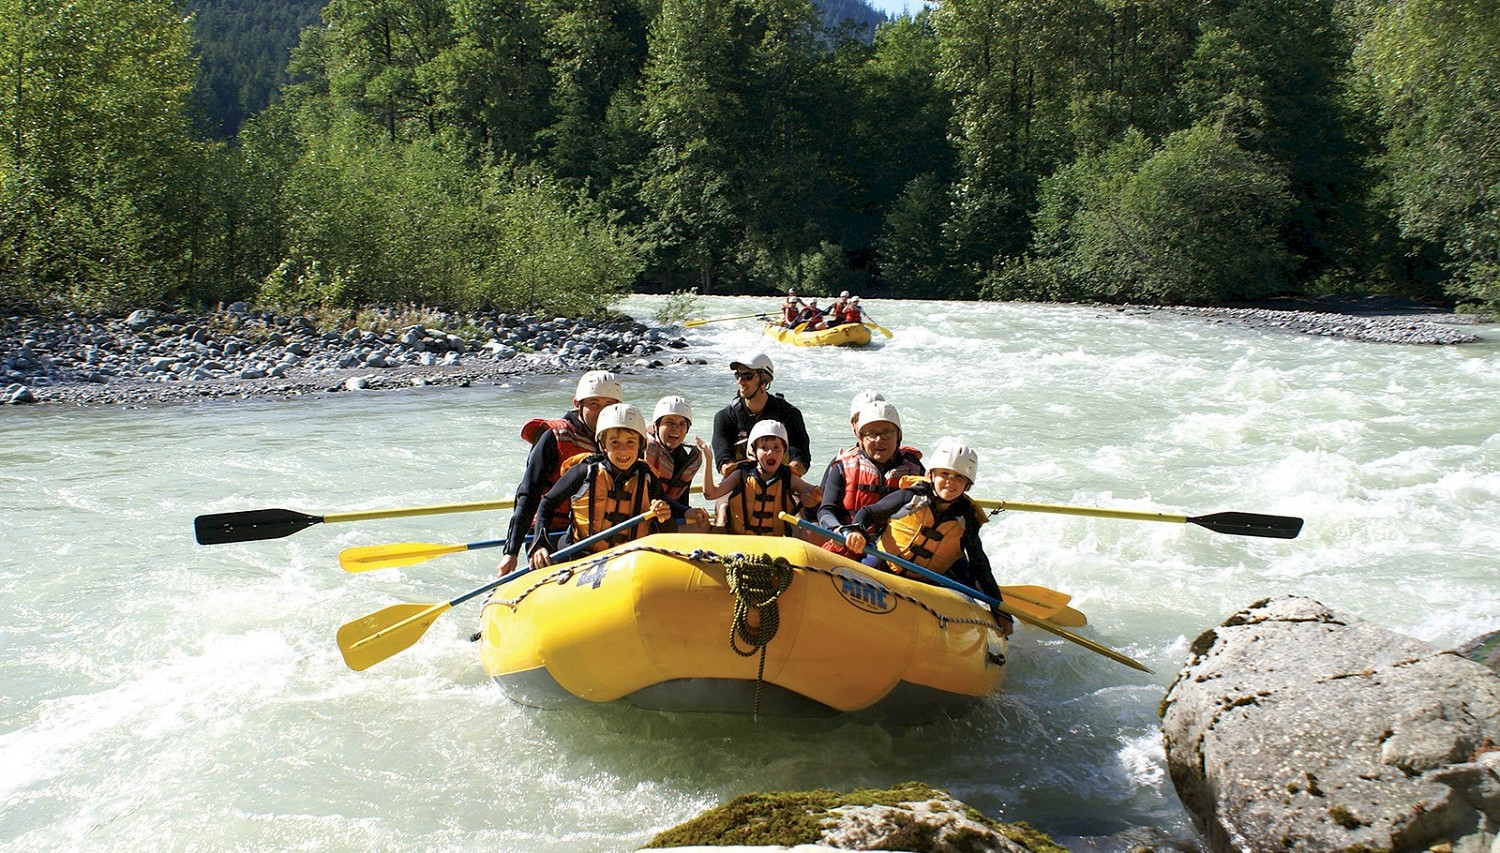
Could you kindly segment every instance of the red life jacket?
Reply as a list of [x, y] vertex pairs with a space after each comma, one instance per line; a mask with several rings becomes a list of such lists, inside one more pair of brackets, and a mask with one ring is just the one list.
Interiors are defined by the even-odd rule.
[[668, 498], [680, 502], [686, 502], [694, 477], [701, 468], [703, 461], [703, 454], [697, 448], [683, 445], [687, 454], [685, 463], [679, 471], [675, 465], [673, 452], [669, 450], [660, 442], [653, 438], [646, 443], [645, 460], [663, 487]]
[[[556, 484], [561, 477], [567, 462], [580, 454], [591, 455], [599, 452], [594, 437], [580, 432], [578, 426], [571, 418], [563, 417], [554, 419], [535, 418], [525, 423], [521, 429], [521, 436], [528, 444], [535, 445], [547, 429], [553, 432], [557, 440], [558, 458], [545, 484], [537, 484], [542, 494]], [[569, 503], [564, 501], [554, 512], [547, 524], [548, 530], [561, 530], [567, 527], [572, 518]]]
[[[890, 467], [882, 472], [877, 465], [857, 446], [842, 451], [833, 461], [842, 468], [845, 485], [840, 501], [842, 509], [841, 522], [848, 524], [858, 509], [877, 502], [885, 496], [899, 489], [901, 477], [911, 475], [919, 475], [924, 472], [920, 462], [921, 452], [914, 448], [905, 446], [898, 447]], [[823, 545], [825, 549], [854, 558], [855, 553], [828, 539]]]

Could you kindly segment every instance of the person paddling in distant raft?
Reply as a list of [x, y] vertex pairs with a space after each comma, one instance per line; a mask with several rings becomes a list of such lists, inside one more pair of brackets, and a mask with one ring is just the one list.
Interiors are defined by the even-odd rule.
[[825, 322], [827, 326], [836, 326], [846, 322], [845, 317], [850, 296], [849, 291], [844, 290], [834, 299], [826, 313]]
[[[806, 482], [783, 463], [788, 447], [787, 430], [779, 421], [763, 420], [755, 424], [748, 441], [754, 458], [740, 462], [718, 485], [714, 485], [712, 469], [706, 466], [703, 471], [704, 497], [711, 500], [727, 497], [726, 518], [722, 519], [726, 532], [738, 535], [759, 535], [780, 536], [791, 535], [797, 531], [779, 517], [782, 512], [795, 514], [800, 506], [810, 509], [817, 506], [821, 497], [821, 489]], [[708, 450], [699, 439], [700, 449]]]
[[816, 331], [825, 328], [824, 321], [824, 313], [818, 306], [817, 298], [811, 298], [805, 303], [805, 307], [795, 318], [794, 326], [804, 326], [803, 331]]
[[590, 546], [593, 553], [652, 533], [656, 523], [663, 522], [673, 515], [674, 507], [666, 500], [661, 486], [641, 456], [647, 441], [646, 423], [640, 412], [629, 404], [616, 403], [598, 413], [596, 440], [601, 452], [577, 455], [564, 463], [565, 472], [542, 499], [535, 516], [533, 547], [528, 554], [531, 567], [539, 569], [551, 564], [551, 550], [546, 536], [550, 515], [565, 505], [571, 508], [571, 523], [558, 547], [577, 542], [649, 510], [655, 517]]
[[[827, 467], [821, 484], [823, 495], [817, 515], [822, 526], [834, 529], [847, 527], [858, 510], [898, 490], [900, 477], [925, 473], [918, 450], [901, 446], [901, 422], [896, 408], [888, 402], [881, 400], [867, 403], [860, 410], [855, 423], [857, 442], [855, 446], [840, 452]], [[822, 547], [848, 557], [857, 558], [858, 554], [828, 539]]]
[[[524, 537], [534, 523], [536, 512], [544, 494], [561, 478], [563, 462], [580, 454], [598, 452], [595, 436], [598, 415], [606, 407], [620, 402], [623, 393], [621, 381], [610, 371], [597, 370], [586, 372], [578, 381], [573, 401], [574, 408], [557, 419], [536, 418], [523, 425], [520, 436], [531, 445], [524, 474], [516, 489], [514, 505], [501, 561], [497, 568], [497, 577], [514, 571]], [[565, 529], [569, 522], [568, 507], [559, 506], [547, 525], [552, 532]]]
[[[685, 441], [692, 424], [692, 411], [686, 399], [676, 394], [661, 398], [656, 404], [645, 450], [645, 460], [662, 486], [666, 498], [684, 506], [688, 505], [690, 489], [695, 475], [704, 462], [705, 454], [701, 438], [697, 447], [686, 446]], [[690, 528], [700, 532], [706, 530], [710, 522], [709, 514], [703, 508], [690, 508], [685, 515], [675, 515], [667, 528], [677, 530]]]
[[842, 323], [852, 323], [857, 324], [862, 322], [863, 314], [863, 310], [860, 306], [860, 297], [856, 296], [851, 296], [848, 300], [845, 306], [842, 319]]
[[[932, 453], [926, 477], [903, 476], [900, 489], [857, 511], [850, 525], [842, 529], [848, 549], [862, 554], [874, 532], [882, 529], [880, 549], [972, 587], [996, 599], [1003, 598], [979, 536], [979, 530], [989, 516], [967, 496], [977, 474], [978, 454], [955, 437], [940, 438]], [[1014, 621], [1008, 614], [991, 607], [1003, 634], [1011, 635]], [[898, 566], [887, 566], [892, 573], [905, 574]]]
[[796, 326], [796, 318], [802, 309], [802, 305], [794, 289], [788, 289], [786, 296], [781, 307], [783, 325], [788, 328]]

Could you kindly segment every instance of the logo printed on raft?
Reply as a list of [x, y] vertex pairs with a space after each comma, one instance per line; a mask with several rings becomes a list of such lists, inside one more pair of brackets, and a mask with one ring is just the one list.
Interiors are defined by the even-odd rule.
[[595, 589], [599, 588], [607, 572], [607, 565], [602, 561], [594, 565], [585, 568], [577, 574], [576, 586], [581, 587], [588, 585]]
[[888, 613], [894, 610], [897, 600], [887, 587], [875, 580], [846, 568], [839, 568], [834, 571], [831, 577], [833, 583], [841, 596], [857, 608], [873, 613]]

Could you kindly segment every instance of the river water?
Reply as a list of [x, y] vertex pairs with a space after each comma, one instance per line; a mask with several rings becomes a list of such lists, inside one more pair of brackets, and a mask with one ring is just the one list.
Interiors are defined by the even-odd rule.
[[[1142, 826], [1180, 837], [1192, 831], [1167, 777], [1156, 708], [1196, 635], [1261, 597], [1301, 594], [1446, 647], [1500, 626], [1500, 328], [1481, 325], [1482, 344], [1432, 349], [1349, 342], [1084, 307], [872, 301], [868, 307], [895, 335], [861, 351], [764, 346], [755, 321], [720, 322], [689, 330], [691, 353], [709, 362], [627, 376], [626, 397], [646, 409], [667, 392], [689, 397], [704, 435], [733, 390], [727, 360], [751, 348], [770, 347], [780, 390], [806, 413], [818, 464], [847, 443], [849, 396], [877, 388], [902, 410], [907, 442], [925, 448], [945, 434], [964, 436], [981, 454], [976, 496], [1030, 502], [1199, 514], [1230, 510], [1303, 516], [1307, 527], [1296, 541], [1224, 536], [1195, 526], [1006, 512], [983, 536], [1001, 581], [1067, 590], [1091, 621], [1083, 633], [1154, 668], [1147, 676], [1024, 625], [1014, 638], [1006, 693], [964, 719], [905, 729], [858, 722], [669, 715], [617, 707], [545, 712], [513, 706], [482, 675], [471, 643], [479, 602], [454, 607], [412, 648], [361, 674], [345, 668], [333, 637], [341, 623], [397, 602], [443, 602], [489, 579], [495, 551], [466, 552], [399, 570], [345, 574], [334, 559], [343, 547], [404, 541], [467, 542], [503, 536], [505, 512], [315, 526], [285, 539], [201, 548], [192, 541], [192, 518], [203, 513], [281, 506], [317, 514], [508, 498], [523, 463], [522, 421], [566, 410], [575, 377], [541, 376], [495, 385], [137, 409], [6, 407], [0, 423], [0, 843], [4, 849], [199, 849], [621, 851], [742, 791], [932, 782], [998, 819], [1026, 819], [1061, 837], [1103, 836]], [[700, 299], [701, 316], [728, 316], [772, 307], [772, 300]], [[635, 296], [624, 307], [644, 319], [662, 301]]]

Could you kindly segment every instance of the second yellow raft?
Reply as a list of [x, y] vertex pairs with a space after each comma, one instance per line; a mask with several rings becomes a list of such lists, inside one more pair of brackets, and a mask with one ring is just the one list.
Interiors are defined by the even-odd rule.
[[763, 333], [779, 342], [799, 346], [840, 346], [863, 347], [871, 342], [871, 330], [861, 323], [847, 323], [815, 331], [798, 331], [773, 323], [767, 323]]

